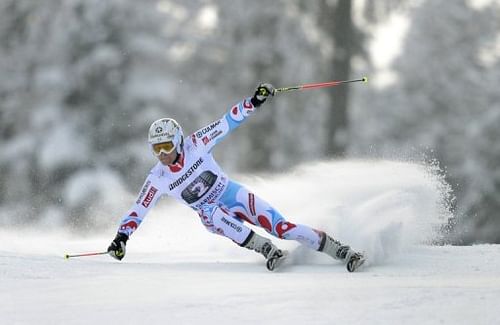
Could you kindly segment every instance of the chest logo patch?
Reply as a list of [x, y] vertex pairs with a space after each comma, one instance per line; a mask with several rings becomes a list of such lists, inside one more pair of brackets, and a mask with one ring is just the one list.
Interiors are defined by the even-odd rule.
[[210, 190], [217, 180], [217, 175], [216, 175], [210, 171], [204, 171], [181, 192], [182, 199], [189, 204], [191, 204], [197, 201], [201, 198]]

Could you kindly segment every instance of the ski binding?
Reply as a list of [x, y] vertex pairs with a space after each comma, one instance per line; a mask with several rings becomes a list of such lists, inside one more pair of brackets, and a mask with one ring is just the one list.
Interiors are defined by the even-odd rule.
[[275, 255], [267, 259], [266, 264], [266, 266], [269, 271], [273, 271], [281, 265], [287, 256], [289, 252], [285, 250], [281, 250], [277, 252], [276, 251]]
[[352, 255], [347, 263], [347, 269], [349, 272], [353, 272], [363, 265], [366, 260], [366, 259], [363, 255], [359, 253], [356, 253]]

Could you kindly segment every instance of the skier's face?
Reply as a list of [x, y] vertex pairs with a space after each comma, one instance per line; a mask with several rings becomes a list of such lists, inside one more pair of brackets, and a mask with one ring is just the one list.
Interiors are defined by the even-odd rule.
[[176, 162], [177, 154], [178, 154], [176, 150], [173, 150], [173, 151], [169, 153], [161, 152], [158, 158], [163, 165], [170, 165], [174, 163], [175, 160]]

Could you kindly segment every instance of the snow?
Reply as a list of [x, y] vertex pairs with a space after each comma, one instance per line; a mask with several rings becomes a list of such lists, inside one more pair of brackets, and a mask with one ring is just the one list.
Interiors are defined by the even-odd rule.
[[349, 274], [343, 265], [324, 255], [298, 248], [294, 243], [273, 240], [280, 246], [291, 250], [290, 258], [279, 272], [267, 272], [261, 257], [253, 252], [239, 248], [230, 241], [206, 232], [191, 210], [169, 200], [162, 201], [146, 219], [127, 245], [127, 256], [121, 263], [106, 256], [64, 259], [63, 254], [105, 250], [115, 232], [114, 228], [85, 237], [55, 229], [0, 229], [0, 324], [253, 324], [452, 324], [495, 324], [500, 317], [498, 306], [500, 295], [500, 247], [496, 245], [481, 245], [462, 247], [428, 245], [429, 240], [437, 237], [433, 230], [450, 216], [446, 209], [446, 186], [429, 168], [411, 163], [366, 161], [322, 162], [301, 167], [287, 174], [263, 175], [259, 178], [242, 175], [236, 177], [274, 205], [292, 220], [319, 228], [367, 253], [371, 262], [359, 272]]

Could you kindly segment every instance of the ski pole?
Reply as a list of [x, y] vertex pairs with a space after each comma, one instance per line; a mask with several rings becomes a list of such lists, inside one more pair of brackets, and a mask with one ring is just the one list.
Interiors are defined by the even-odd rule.
[[75, 257], [81, 257], [92, 256], [101, 255], [110, 254], [107, 251], [105, 252], [93, 252], [89, 253], [75, 254], [65, 254], [65, 259], [67, 259]]
[[314, 89], [337, 86], [341, 84], [351, 83], [358, 82], [364, 82], [364, 83], [368, 82], [368, 78], [367, 77], [363, 77], [359, 79], [346, 80], [334, 81], [319, 83], [313, 83], [300, 85], [296, 86], [279, 88], [275, 89], [274, 94], [276, 94], [282, 92], [310, 89]]

